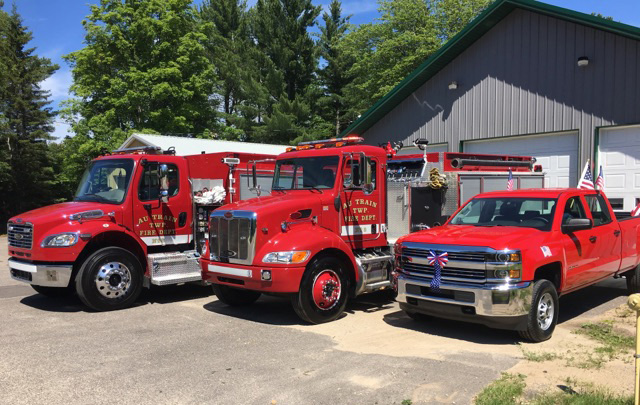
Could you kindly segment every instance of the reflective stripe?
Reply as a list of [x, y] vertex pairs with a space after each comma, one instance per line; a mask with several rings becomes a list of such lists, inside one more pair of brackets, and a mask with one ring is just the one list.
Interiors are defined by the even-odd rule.
[[149, 246], [180, 244], [190, 243], [191, 239], [191, 235], [165, 235], [161, 236], [141, 237], [141, 238], [146, 245]]
[[[373, 234], [377, 234], [382, 232], [382, 224], [369, 224], [367, 225], [354, 225], [342, 226], [341, 233], [342, 236], [354, 235]], [[375, 225], [376, 227], [376, 233], [372, 232], [372, 226]]]
[[218, 273], [231, 275], [244, 277], [251, 278], [252, 276], [252, 270], [240, 269], [236, 268], [226, 267], [209, 264], [208, 267], [208, 271]]

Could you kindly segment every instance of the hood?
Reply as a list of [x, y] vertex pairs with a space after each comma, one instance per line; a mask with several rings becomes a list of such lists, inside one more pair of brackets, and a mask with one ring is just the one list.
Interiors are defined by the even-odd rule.
[[85, 211], [101, 209], [106, 213], [113, 210], [118, 206], [109, 205], [93, 202], [68, 202], [46, 206], [26, 212], [11, 218], [10, 221], [16, 222], [16, 219], [21, 219], [23, 223], [27, 221], [36, 225], [59, 223], [68, 221], [69, 215]]
[[278, 218], [280, 221], [288, 218], [288, 214], [292, 212], [304, 209], [312, 209], [311, 215], [321, 216], [320, 207], [321, 200], [320, 198], [321, 194], [317, 194], [307, 190], [299, 191], [283, 193], [278, 193], [268, 196], [250, 199], [228, 204], [220, 208], [220, 210], [235, 210], [252, 211], [258, 213], [259, 217], [262, 215], [270, 216], [271, 214], [284, 213], [284, 217]]
[[459, 245], [489, 247], [498, 250], [507, 249], [517, 249], [531, 244], [533, 240], [540, 238], [549, 233], [532, 228], [501, 226], [487, 227], [463, 225], [445, 225], [407, 235], [399, 240], [399, 242], [433, 243], [449, 245]]

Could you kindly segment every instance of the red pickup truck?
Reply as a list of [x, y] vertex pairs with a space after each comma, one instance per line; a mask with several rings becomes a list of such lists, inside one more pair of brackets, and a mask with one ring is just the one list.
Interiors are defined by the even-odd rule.
[[598, 282], [610, 276], [625, 276], [630, 293], [640, 292], [639, 249], [640, 219], [613, 212], [607, 199], [602, 192], [574, 189], [525, 189], [480, 194], [467, 202], [442, 226], [404, 236], [395, 243], [395, 265], [398, 276], [398, 300], [402, 309], [414, 320], [424, 315], [474, 322], [497, 328], [518, 330], [523, 338], [537, 342], [550, 339], [557, 322], [559, 309], [558, 297]]

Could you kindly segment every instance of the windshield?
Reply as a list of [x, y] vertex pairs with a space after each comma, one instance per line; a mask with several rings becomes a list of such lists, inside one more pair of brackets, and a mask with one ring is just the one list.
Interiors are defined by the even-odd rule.
[[546, 231], [550, 230], [556, 203], [556, 199], [532, 198], [519, 198], [497, 197], [495, 198], [476, 198], [471, 201], [451, 220], [449, 224], [454, 225], [495, 226], [505, 226], [528, 227]]
[[335, 181], [339, 158], [338, 156], [325, 156], [323, 157], [297, 158], [279, 160], [276, 165], [275, 173], [272, 190], [311, 189], [329, 189], [333, 188]]
[[133, 168], [133, 161], [129, 159], [110, 159], [108, 160], [100, 160], [92, 162], [83, 175], [75, 195], [74, 201], [91, 201], [115, 204], [121, 204], [124, 200]]

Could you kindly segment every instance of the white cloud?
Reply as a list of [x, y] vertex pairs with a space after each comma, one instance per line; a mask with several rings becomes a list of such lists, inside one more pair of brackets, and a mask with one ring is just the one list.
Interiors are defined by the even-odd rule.
[[65, 99], [70, 98], [69, 89], [72, 83], [72, 75], [70, 70], [60, 70], [39, 84], [43, 90], [47, 90], [51, 92], [51, 98], [55, 104]]

